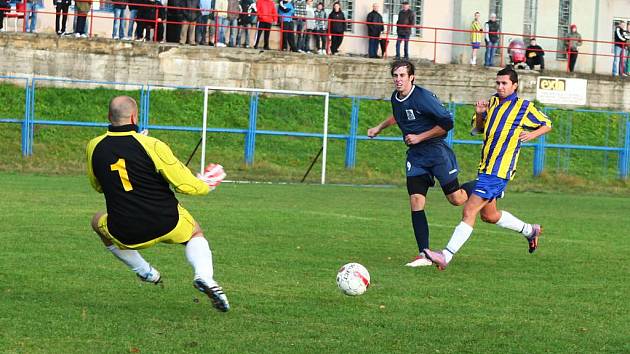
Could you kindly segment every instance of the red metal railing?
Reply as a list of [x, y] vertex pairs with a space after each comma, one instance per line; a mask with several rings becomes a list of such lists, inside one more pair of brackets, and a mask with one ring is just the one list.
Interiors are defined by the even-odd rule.
[[[381, 24], [385, 27], [384, 36], [373, 37], [351, 33], [345, 33], [339, 34], [330, 32], [331, 24], [337, 22], [351, 23], [357, 25], [378, 25], [382, 23], [374, 23], [362, 21], [326, 19], [327, 25], [326, 38], [326, 52], [330, 53], [331, 37], [341, 36], [346, 38], [373, 39], [385, 40], [385, 50], [382, 57], [387, 58], [387, 49], [391, 40], [396, 41], [400, 40], [404, 42], [433, 45], [433, 56], [432, 60], [435, 64], [438, 59], [438, 46], [465, 47], [473, 46], [469, 41], [460, 42], [452, 40], [439, 40], [440, 34], [444, 33], [448, 35], [463, 33], [469, 37], [473, 30], [439, 27], [389, 24]], [[236, 12], [147, 4], [129, 3], [122, 1], [106, 1], [99, 4], [108, 3], [114, 5], [130, 5], [137, 8], [150, 7], [155, 9], [155, 20], [150, 20], [134, 18], [134, 22], [141, 23], [149, 22], [153, 24], [153, 40], [157, 41], [158, 27], [160, 23], [164, 25], [190, 23], [186, 21], [176, 21], [168, 20], [168, 11], [201, 11], [213, 13], [215, 19], [214, 23], [198, 24], [193, 25], [207, 27], [207, 29], [214, 28], [214, 43], [217, 43], [220, 29], [224, 29], [224, 33], [232, 29], [253, 31], [257, 32], [260, 28], [254, 27], [220, 25], [216, 19], [220, 13], [224, 13], [226, 17], [231, 14], [236, 16], [248, 14], [244, 12]], [[491, 32], [499, 36], [499, 44], [495, 46], [486, 46], [486, 48], [494, 48], [499, 51], [500, 65], [503, 66], [505, 61], [505, 51], [509, 49], [505, 44], [505, 37], [526, 38], [534, 36], [530, 34], [503, 32]], [[287, 33], [304, 34], [316, 37], [322, 33], [307, 30], [299, 31], [285, 29], [282, 19], [287, 16], [277, 15], [280, 28], [272, 28], [268, 31], [282, 35]], [[398, 39], [394, 34], [394, 27], [399, 28], [410, 28], [423, 32], [423, 36], [406, 39]], [[94, 19], [101, 19], [114, 20], [113, 14], [105, 15], [95, 14], [93, 7], [89, 8], [90, 27], [87, 36], [92, 37], [93, 33]], [[624, 46], [621, 55], [620, 60], [624, 61], [626, 57], [625, 53], [625, 43], [587, 39], [581, 39], [582, 43], [602, 44], [606, 46], [618, 44]], [[567, 55], [567, 71], [569, 71], [569, 59], [572, 54], [577, 54], [568, 48], [563, 50], [545, 49], [545, 53], [561, 53]], [[579, 55], [605, 57], [614, 57], [614, 53], [606, 52], [579, 52]], [[567, 42], [570, 38], [545, 35], [534, 35], [538, 39], [543, 39]], [[294, 20], [299, 19], [306, 21], [316, 21], [316, 18], [311, 18], [291, 16]], [[38, 11], [37, 14], [52, 15], [60, 15], [54, 11]], [[157, 20], [161, 9], [167, 12], [166, 19]], [[25, 19], [21, 30], [26, 31], [26, 17], [30, 16], [30, 11], [26, 8]], [[75, 6], [75, 14], [68, 14], [69, 19], [78, 14]], [[130, 18], [123, 17], [117, 19], [129, 22]], [[432, 39], [426, 39], [432, 37], [426, 34], [427, 31], [433, 31]], [[90, 0], [76, 0], [78, 2], [94, 2]], [[281, 39], [280, 50], [284, 49]]]

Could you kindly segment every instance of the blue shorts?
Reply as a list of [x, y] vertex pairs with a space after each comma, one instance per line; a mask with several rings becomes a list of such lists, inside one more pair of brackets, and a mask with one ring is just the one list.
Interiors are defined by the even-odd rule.
[[443, 187], [457, 178], [459, 170], [455, 155], [451, 148], [443, 142], [439, 142], [431, 144], [411, 147], [407, 152], [406, 171], [406, 177], [410, 177], [427, 175], [433, 182], [435, 177]]
[[479, 42], [471, 42], [473, 50], [474, 49], [479, 49], [481, 45], [481, 43]]
[[490, 175], [480, 173], [478, 175], [476, 184], [473, 193], [481, 198], [491, 200], [501, 196], [502, 192], [506, 189], [509, 180]]

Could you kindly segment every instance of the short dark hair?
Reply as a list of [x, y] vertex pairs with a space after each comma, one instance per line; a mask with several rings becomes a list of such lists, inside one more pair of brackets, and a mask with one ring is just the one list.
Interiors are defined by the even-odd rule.
[[404, 1], [400, 4], [403, 5], [408, 5], [411, 4], [407, 1]]
[[393, 77], [394, 71], [401, 67], [406, 67], [408, 75], [415, 75], [415, 69], [414, 64], [407, 60], [396, 60], [391, 64], [390, 73]]
[[518, 83], [518, 75], [517, 73], [511, 65], [508, 65], [499, 71], [498, 70], [497, 76], [499, 76], [508, 75], [512, 83]]

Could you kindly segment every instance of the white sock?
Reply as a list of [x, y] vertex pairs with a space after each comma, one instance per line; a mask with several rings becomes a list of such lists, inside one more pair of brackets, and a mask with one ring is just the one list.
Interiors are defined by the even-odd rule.
[[496, 224], [501, 227], [509, 229], [520, 233], [527, 237], [531, 235], [533, 231], [532, 225], [524, 222], [514, 216], [510, 213], [506, 211], [501, 211], [501, 216], [499, 220]]
[[209, 286], [215, 286], [216, 284], [213, 278], [213, 271], [212, 254], [207, 241], [204, 237], [193, 237], [188, 242], [185, 249], [186, 256], [194, 271], [194, 275], [195, 279], [200, 278]]
[[473, 232], [473, 228], [469, 225], [462, 221], [455, 229], [443, 253], [447, 262], [450, 262], [454, 255], [464, 244], [468, 239]]
[[151, 267], [149, 263], [142, 257], [138, 251], [134, 250], [122, 250], [114, 245], [111, 245], [106, 248], [111, 251], [114, 256], [124, 263], [132, 270], [137, 274], [143, 276], [151, 271]]

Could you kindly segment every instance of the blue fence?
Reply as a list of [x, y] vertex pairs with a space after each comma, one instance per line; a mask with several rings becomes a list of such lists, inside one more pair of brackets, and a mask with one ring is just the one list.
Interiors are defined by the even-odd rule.
[[[152, 89], [185, 89], [202, 91], [203, 87], [184, 86], [150, 85], [130, 83], [44, 78], [29, 78], [5, 76], [0, 76], [0, 78], [17, 82], [24, 82], [25, 98], [24, 117], [14, 117], [0, 118], [0, 123], [21, 124], [21, 134], [22, 156], [33, 155], [34, 126], [41, 125], [99, 127], [107, 127], [107, 122], [90, 122], [38, 119], [35, 110], [37, 82], [58, 82], [79, 85], [123, 86], [137, 88], [140, 92], [138, 128], [155, 130], [201, 132], [201, 127], [154, 125], [149, 120]], [[548, 107], [543, 111], [552, 117], [563, 112], [568, 114], [595, 113], [619, 117], [617, 126], [617, 141], [613, 145], [609, 140], [610, 124], [605, 133], [605, 142], [601, 145], [572, 144], [569, 139], [560, 143], [548, 142], [544, 135], [532, 143], [523, 144], [524, 148], [534, 148], [533, 174], [538, 177], [545, 168], [547, 152], [555, 150], [566, 152], [565, 160], [574, 151], [599, 151], [605, 153], [604, 168], [608, 168], [608, 152], [616, 155], [618, 160], [617, 173], [620, 178], [627, 178], [630, 166], [630, 114], [625, 112], [578, 109], [567, 111]], [[207, 133], [243, 134], [245, 138], [244, 149], [244, 162], [249, 165], [254, 164], [257, 135], [264, 135], [316, 138], [322, 139], [324, 134], [316, 133], [295, 132], [257, 129], [257, 122], [259, 102], [259, 94], [255, 92], [250, 95], [248, 125], [247, 129], [229, 128], [207, 128]], [[352, 103], [349, 118], [349, 129], [347, 134], [328, 134], [329, 139], [345, 140], [345, 167], [352, 169], [356, 164], [357, 142], [370, 139], [365, 135], [359, 134], [359, 114], [362, 101], [376, 99], [368, 97], [330, 96], [334, 98], [350, 98]], [[482, 141], [467, 139], [457, 139], [452, 129], [445, 140], [450, 145], [479, 145]], [[380, 141], [401, 141], [400, 137], [380, 136], [369, 140]], [[448, 109], [455, 114], [456, 110], [465, 105], [457, 103], [448, 103]], [[564, 128], [570, 138], [572, 132], [572, 117], [571, 123]], [[554, 134], [561, 134], [556, 126]], [[559, 162], [561, 154], [557, 154]]]

